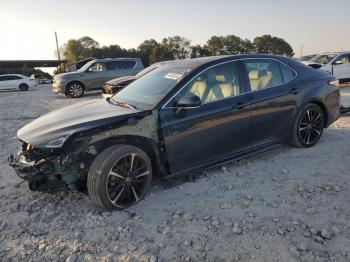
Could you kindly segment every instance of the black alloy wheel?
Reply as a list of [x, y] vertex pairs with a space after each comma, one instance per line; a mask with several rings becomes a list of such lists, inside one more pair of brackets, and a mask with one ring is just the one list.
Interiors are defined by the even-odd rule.
[[26, 91], [30, 88], [29, 87], [27, 84], [23, 83], [19, 85], [19, 89], [22, 91]]
[[144, 151], [137, 147], [126, 145], [117, 145], [106, 149], [99, 154], [94, 161], [89, 171], [88, 178], [88, 190], [91, 200], [96, 204], [105, 210], [124, 209], [134, 205], [143, 199], [151, 186], [152, 174], [152, 166], [149, 158]]
[[325, 125], [324, 114], [322, 110], [318, 105], [314, 104], [310, 104], [303, 109], [300, 113], [294, 129], [295, 134], [294, 139], [294, 144], [300, 147], [308, 147], [312, 146], [318, 142], [322, 135]]

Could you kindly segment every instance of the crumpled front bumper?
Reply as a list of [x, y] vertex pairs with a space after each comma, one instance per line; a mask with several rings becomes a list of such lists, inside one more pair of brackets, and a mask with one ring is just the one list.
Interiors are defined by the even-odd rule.
[[17, 153], [11, 154], [8, 159], [9, 165], [13, 168], [15, 172], [19, 177], [28, 181], [30, 189], [35, 191], [36, 190], [42, 191], [59, 189], [68, 187], [62, 178], [61, 175], [57, 174], [55, 164], [59, 162], [59, 158], [56, 156], [49, 157], [34, 161], [27, 160], [21, 148]]

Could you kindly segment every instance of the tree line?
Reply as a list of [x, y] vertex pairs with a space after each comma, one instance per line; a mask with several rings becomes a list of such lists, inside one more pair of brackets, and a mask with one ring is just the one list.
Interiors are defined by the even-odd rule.
[[249, 53], [264, 53], [280, 55], [292, 57], [294, 55], [292, 47], [284, 39], [266, 34], [255, 38], [252, 42], [248, 39], [243, 39], [235, 35], [219, 36], [213, 36], [203, 45], [191, 45], [191, 40], [181, 36], [171, 36], [163, 39], [159, 42], [154, 39], [149, 39], [145, 40], [136, 48], [125, 49], [116, 44], [107, 46], [102, 46], [95, 40], [89, 36], [85, 36], [79, 39], [70, 39], [59, 50], [61, 56], [71, 63], [81, 60], [88, 57], [101, 58], [134, 57], [138, 57], [142, 59], [144, 66], [161, 61], [178, 59], [193, 58], [217, 55], [227, 55]]

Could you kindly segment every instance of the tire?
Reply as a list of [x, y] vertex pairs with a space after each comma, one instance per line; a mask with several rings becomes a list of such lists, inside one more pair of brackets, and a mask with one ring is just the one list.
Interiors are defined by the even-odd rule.
[[22, 91], [26, 91], [30, 88], [29, 87], [27, 84], [23, 83], [19, 85], [19, 89]]
[[314, 145], [318, 142], [322, 135], [325, 124], [325, 118], [323, 110], [319, 106], [315, 104], [308, 104], [301, 109], [296, 118], [293, 128], [291, 137], [291, 141], [294, 146], [299, 147], [310, 147]]
[[68, 97], [75, 98], [79, 98], [83, 96], [84, 94], [85, 89], [83, 84], [79, 82], [72, 82], [68, 84], [66, 88], [66, 94]]
[[115, 145], [106, 149], [97, 155], [90, 168], [88, 174], [87, 182], [88, 194], [93, 203], [102, 209], [107, 211], [124, 209], [133, 206], [142, 200], [151, 187], [152, 175], [152, 165], [150, 160], [146, 153], [138, 147], [127, 145]]

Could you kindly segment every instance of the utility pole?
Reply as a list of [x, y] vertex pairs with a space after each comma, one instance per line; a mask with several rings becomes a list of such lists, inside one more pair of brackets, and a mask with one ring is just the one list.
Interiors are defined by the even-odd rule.
[[301, 44], [301, 48], [300, 57], [304, 56], [303, 55], [303, 44]]
[[58, 58], [59, 61], [61, 61], [60, 56], [58, 45], [57, 34], [55, 30], [55, 34], [56, 46]]

